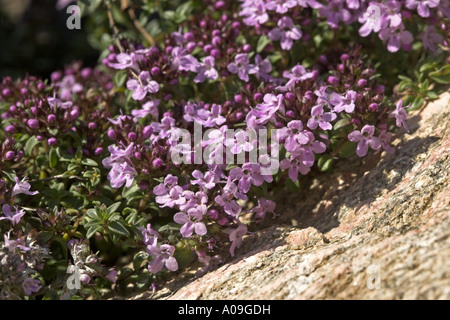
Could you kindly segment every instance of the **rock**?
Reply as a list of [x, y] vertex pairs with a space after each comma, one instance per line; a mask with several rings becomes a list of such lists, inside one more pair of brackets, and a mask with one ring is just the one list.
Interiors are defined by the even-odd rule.
[[393, 155], [381, 154], [373, 155], [362, 160], [341, 161], [333, 174], [322, 174], [311, 178], [301, 195], [279, 195], [278, 212], [282, 213], [276, 220], [266, 219], [265, 229], [257, 231], [245, 238], [242, 246], [237, 252], [237, 257], [211, 272], [197, 279], [181, 274], [155, 295], [145, 294], [137, 295], [134, 299], [158, 298], [163, 299], [450, 299], [450, 95], [448, 91], [437, 100], [411, 115], [409, 121], [410, 133], [402, 135], [394, 141], [397, 152]]

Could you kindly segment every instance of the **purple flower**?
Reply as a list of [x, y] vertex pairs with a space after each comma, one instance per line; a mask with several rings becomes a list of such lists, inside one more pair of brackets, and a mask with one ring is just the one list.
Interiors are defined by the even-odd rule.
[[110, 168], [112, 167], [114, 163], [119, 162], [130, 161], [130, 157], [133, 151], [134, 143], [131, 143], [129, 146], [124, 149], [120, 148], [121, 147], [116, 147], [113, 145], [108, 146], [108, 151], [110, 152], [110, 156], [106, 158], [102, 161], [103, 166], [106, 168]]
[[27, 296], [29, 296], [33, 293], [37, 292], [41, 289], [40, 282], [39, 280], [31, 278], [26, 278], [23, 282], [22, 284], [22, 288]]
[[247, 0], [241, 5], [242, 9], [239, 14], [239, 16], [246, 16], [243, 20], [246, 25], [253, 26], [263, 24], [268, 21], [269, 17], [266, 11], [266, 5], [264, 0]]
[[436, 50], [435, 44], [438, 44], [442, 42], [443, 38], [443, 36], [437, 32], [434, 26], [427, 26], [427, 27], [426, 31], [422, 34], [422, 39], [424, 47], [429, 50], [433, 52], [437, 51]]
[[107, 280], [113, 283], [116, 283], [118, 272], [116, 270], [112, 269], [111, 269], [107, 275], [105, 277]]
[[57, 108], [66, 109], [71, 108], [73, 104], [72, 101], [69, 101], [63, 102], [55, 97], [51, 97], [47, 99], [47, 100], [50, 106], [54, 107], [55, 111]]
[[334, 0], [329, 2], [328, 6], [322, 6], [319, 10], [320, 16], [326, 17], [329, 26], [333, 29], [337, 29], [340, 21], [343, 21], [344, 23], [348, 23], [352, 17], [351, 13], [344, 7], [344, 1], [338, 1]]
[[367, 9], [363, 16], [361, 17], [360, 22], [364, 22], [363, 26], [359, 29], [359, 34], [363, 37], [365, 37], [369, 35], [372, 31], [376, 33], [377, 33], [381, 30], [383, 21], [381, 17], [382, 8], [377, 4], [370, 4]]
[[159, 247], [156, 245], [147, 247], [147, 252], [153, 257], [152, 261], [148, 264], [148, 269], [151, 273], [155, 274], [160, 271], [161, 271], [164, 266], [170, 271], [174, 271], [178, 270], [178, 264], [176, 260], [173, 256], [175, 249], [172, 245], [164, 244]]
[[236, 54], [235, 61], [229, 64], [227, 68], [230, 72], [234, 74], [238, 74], [239, 78], [244, 81], [248, 83], [249, 79], [248, 75], [256, 73], [256, 71], [254, 67], [254, 65], [249, 64], [249, 59], [248, 54], [244, 53], [240, 54]]
[[136, 170], [132, 167], [126, 162], [121, 163], [114, 163], [107, 177], [110, 182], [112, 188], [120, 188], [124, 183], [128, 189], [130, 188], [134, 180], [134, 176], [137, 174]]
[[152, 100], [145, 103], [142, 107], [142, 109], [136, 110], [132, 110], [132, 114], [135, 118], [134, 117], [134, 121], [136, 121], [140, 118], [145, 118], [148, 114], [152, 115], [153, 118], [157, 120], [159, 117], [159, 112], [158, 107], [160, 103], [160, 99], [155, 99], [157, 100]]
[[128, 54], [126, 53], [120, 53], [115, 56], [117, 62], [109, 62], [109, 60], [105, 60], [108, 61], [107, 66], [114, 69], [123, 70], [129, 68], [133, 69], [137, 72], [139, 70], [138, 63], [143, 58], [142, 55], [140, 55], [133, 53]]
[[292, 157], [288, 159], [283, 159], [280, 163], [280, 168], [281, 170], [285, 170], [289, 169], [288, 174], [289, 178], [295, 183], [298, 179], [298, 174], [299, 172], [304, 175], [305, 175], [310, 171], [310, 167], [307, 166], [303, 164], [303, 162], [293, 157]]
[[406, 0], [406, 7], [411, 10], [417, 8], [417, 11], [421, 17], [426, 18], [430, 17], [430, 12], [429, 8], [434, 8], [438, 6], [440, 2], [440, 0]]
[[26, 177], [21, 180], [23, 181], [19, 181], [19, 180], [16, 176], [15, 179], [15, 184], [12, 190], [12, 192], [11, 197], [15, 197], [14, 196], [22, 193], [28, 195], [35, 195], [39, 193], [38, 191], [29, 191], [31, 187], [31, 185], [27, 182], [27, 178]]
[[363, 157], [367, 154], [369, 145], [374, 150], [380, 149], [381, 145], [379, 138], [373, 136], [376, 128], [372, 125], [365, 125], [360, 132], [358, 129], [354, 131], [348, 135], [348, 139], [353, 142], [358, 142], [356, 153], [359, 157]]
[[303, 7], [305, 8], [309, 6], [310, 7], [314, 9], [318, 9], [322, 7], [323, 5], [317, 1], [315, 0], [297, 0], [298, 4]]
[[283, 50], [291, 50], [294, 40], [298, 40], [302, 37], [302, 33], [300, 29], [296, 27], [294, 27], [292, 19], [284, 15], [278, 22], [278, 27], [271, 30], [268, 35], [271, 40], [276, 41], [281, 39], [280, 43]]
[[344, 109], [347, 113], [351, 113], [354, 111], [355, 107], [355, 102], [357, 95], [356, 91], [350, 90], [344, 96], [334, 93], [331, 96], [330, 102], [334, 107], [333, 111], [338, 113], [343, 111]]
[[394, 154], [395, 153], [395, 149], [391, 146], [390, 147], [389, 143], [392, 138], [392, 133], [385, 130], [382, 130], [380, 134], [378, 138], [379, 138], [381, 145], [381, 146], [386, 152], [390, 154]]
[[11, 206], [7, 204], [3, 204], [2, 208], [3, 214], [4, 212], [5, 217], [0, 217], [0, 220], [9, 220], [13, 226], [18, 225], [26, 211], [23, 210], [19, 210], [16, 206], [15, 209], [16, 212], [14, 214], [11, 210]]
[[308, 143], [310, 138], [307, 133], [307, 132], [303, 130], [303, 125], [301, 120], [294, 120], [288, 123], [287, 127], [283, 128], [279, 130], [279, 138], [285, 141], [285, 147], [288, 152], [292, 153], [296, 151], [300, 147]]
[[186, 238], [190, 237], [194, 231], [197, 235], [202, 236], [207, 233], [207, 229], [205, 225], [202, 221], [203, 216], [206, 212], [206, 205], [202, 205], [197, 207], [188, 209], [186, 213], [184, 212], [179, 212], [175, 214], [173, 219], [176, 223], [183, 224], [179, 232]]
[[307, 72], [305, 68], [301, 65], [297, 65], [293, 67], [291, 71], [284, 71], [283, 73], [283, 77], [289, 79], [287, 83], [284, 86], [276, 88], [283, 91], [292, 90], [294, 87], [296, 83], [306, 81], [304, 80], [310, 79], [314, 77], [314, 73], [312, 72]]
[[288, 10], [296, 6], [298, 1], [294, 0], [270, 0], [266, 5], [266, 9], [269, 10], [274, 10], [278, 13], [282, 14], [288, 12]]
[[207, 189], [212, 189], [219, 181], [220, 180], [216, 173], [212, 171], [207, 171], [204, 175], [201, 171], [197, 170], [192, 171], [192, 176], [197, 180], [193, 180], [189, 181], [194, 185], [198, 185]]
[[127, 89], [131, 90], [133, 91], [132, 98], [135, 100], [143, 100], [148, 93], [155, 93], [159, 91], [159, 84], [155, 81], [153, 81], [148, 71], [142, 71], [139, 75], [138, 79], [131, 79], [127, 81]]
[[71, 100], [71, 94], [80, 92], [83, 90], [83, 86], [81, 84], [77, 83], [74, 75], [66, 75], [62, 80], [62, 81], [57, 83], [56, 86], [60, 89], [59, 94], [60, 98], [63, 100]]
[[284, 96], [281, 94], [276, 95], [268, 93], [269, 94], [265, 94], [263, 99], [264, 101], [263, 103], [256, 105], [255, 109], [252, 109], [249, 115], [256, 117], [256, 124], [262, 125], [265, 124], [274, 118], [275, 113], [278, 111], [284, 112]]
[[252, 185], [261, 186], [265, 180], [270, 183], [272, 176], [262, 176], [261, 171], [259, 164], [246, 163], [239, 167], [233, 168], [229, 173], [229, 178], [232, 182], [238, 180], [238, 185], [239, 191], [245, 194], [249, 191]]
[[200, 64], [197, 59], [190, 54], [189, 54], [187, 50], [181, 47], [174, 47], [171, 53], [172, 57], [172, 67], [177, 70], [181, 71], [185, 71], [198, 72], [200, 65]]
[[142, 227], [140, 229], [142, 233], [143, 237], [143, 241], [145, 245], [151, 245], [154, 241], [155, 239], [159, 237], [159, 233], [155, 230], [151, 228], [151, 224], [147, 224], [147, 226], [146, 228]]
[[275, 216], [276, 215], [274, 209], [275, 211], [276, 206], [275, 202], [272, 201], [264, 198], [259, 198], [258, 201], [258, 205], [254, 207], [251, 211], [254, 215], [256, 220], [263, 220], [266, 214], [266, 213], [270, 212]]
[[387, 49], [391, 52], [396, 52], [403, 46], [407, 46], [411, 44], [413, 40], [413, 38], [410, 32], [405, 30], [402, 23], [399, 28], [392, 29], [388, 28], [382, 29], [379, 33], [380, 39], [384, 41], [388, 41], [387, 45]]
[[242, 208], [234, 199], [235, 197], [242, 200], [247, 200], [247, 197], [239, 193], [236, 185], [232, 182], [228, 182], [219, 195], [215, 197], [215, 202], [219, 205], [223, 207], [225, 212], [229, 215], [233, 217], [237, 217], [241, 212]]
[[178, 184], [178, 177], [168, 174], [164, 180], [164, 182], [155, 187], [154, 186], [153, 192], [156, 196], [160, 196], [167, 195], [172, 188]]
[[165, 206], [172, 208], [176, 205], [181, 205], [185, 203], [186, 199], [183, 195], [183, 188], [179, 186], [173, 186], [168, 193], [160, 196], [156, 196], [155, 199], [156, 202], [163, 205], [160, 207], [167, 207]]
[[324, 112], [324, 110], [323, 105], [317, 105], [312, 108], [311, 113], [311, 117], [308, 121], [307, 124], [308, 128], [312, 129], [313, 130], [317, 129], [318, 125], [323, 130], [331, 130], [332, 126], [330, 122], [335, 120], [338, 116], [333, 112]]
[[209, 56], [202, 59], [202, 63], [199, 67], [198, 69], [198, 73], [194, 80], [194, 82], [199, 83], [203, 82], [207, 79], [212, 81], [217, 79], [218, 77], [218, 73], [216, 69], [214, 68], [215, 64], [215, 58], [211, 56]]
[[255, 63], [254, 68], [255, 74], [258, 80], [261, 78], [267, 81], [271, 81], [272, 77], [268, 74], [272, 71], [272, 65], [268, 58], [264, 59], [258, 54], [255, 57]]
[[240, 247], [240, 246], [242, 242], [242, 238], [247, 232], [247, 226], [240, 224], [237, 228], [230, 232], [229, 239], [232, 243], [230, 247], [230, 252], [232, 257], [234, 257], [235, 249]]
[[396, 106], [396, 109], [394, 110], [390, 113], [390, 117], [394, 117], [396, 119], [396, 123], [397, 127], [401, 127], [403, 126], [406, 131], [409, 132], [409, 129], [406, 123], [406, 121], [408, 118], [407, 112], [404, 109], [410, 106], [404, 107], [403, 106], [403, 100], [399, 100]]

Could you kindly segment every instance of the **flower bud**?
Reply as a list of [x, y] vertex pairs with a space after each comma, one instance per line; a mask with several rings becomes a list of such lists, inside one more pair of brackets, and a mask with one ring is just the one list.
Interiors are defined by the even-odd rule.
[[96, 129], [97, 126], [96, 123], [92, 122], [91, 121], [88, 125], [89, 129], [92, 130]]
[[12, 134], [16, 132], [16, 129], [14, 125], [10, 125], [6, 126], [5, 130], [7, 133]]
[[333, 76], [329, 76], [327, 80], [330, 84], [334, 85], [338, 85], [339, 83], [339, 79], [337, 77]]
[[32, 129], [38, 129], [39, 127], [39, 121], [35, 119], [29, 119], [27, 122], [28, 127], [30, 127]]
[[6, 152], [5, 156], [5, 160], [10, 161], [12, 161], [14, 159], [15, 155], [16, 154], [12, 151], [7, 151], [9, 152]]
[[94, 153], [97, 157], [98, 156], [102, 154], [103, 152], [103, 148], [100, 147], [98, 148], [94, 151]]
[[114, 130], [113, 129], [109, 129], [107, 132], [107, 135], [110, 139], [115, 140], [116, 138], [116, 134]]
[[360, 79], [359, 81], [358, 79], [357, 86], [360, 87], [365, 87], [367, 84], [367, 80], [365, 79]]
[[157, 159], [154, 159], [152, 163], [154, 168], [158, 169], [159, 168], [162, 166], [163, 166], [163, 161], [159, 158], [155, 158]]
[[57, 145], [57, 139], [54, 137], [52, 137], [48, 139], [48, 144], [49, 146], [53, 146]]

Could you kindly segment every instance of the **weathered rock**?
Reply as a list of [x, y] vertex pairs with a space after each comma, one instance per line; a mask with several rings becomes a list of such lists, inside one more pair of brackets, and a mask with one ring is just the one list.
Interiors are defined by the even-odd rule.
[[161, 298], [178, 299], [450, 299], [450, 115], [449, 92], [411, 116], [408, 122], [411, 132], [394, 141], [397, 151], [395, 155], [379, 154], [363, 159], [356, 167], [354, 161], [342, 161], [332, 175], [318, 175], [310, 181], [310, 188], [302, 191], [302, 195], [279, 195], [282, 199], [277, 208], [282, 215], [275, 220], [267, 219], [267, 224], [277, 224], [247, 236], [235, 259], [198, 279], [187, 273], [180, 275], [154, 296], [148, 294], [138, 295], [135, 299]]

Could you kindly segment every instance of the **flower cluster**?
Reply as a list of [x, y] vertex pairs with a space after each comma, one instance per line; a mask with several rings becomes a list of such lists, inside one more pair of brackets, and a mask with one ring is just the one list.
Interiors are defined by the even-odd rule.
[[[308, 181], [305, 176], [313, 172], [330, 170], [332, 163], [340, 158], [352, 161], [375, 152], [395, 153], [391, 141], [398, 127], [408, 131], [407, 118], [408, 103], [390, 94], [393, 90], [384, 74], [378, 74], [371, 53], [378, 40], [367, 47], [352, 42], [345, 50], [337, 44], [341, 31], [346, 37], [354, 30], [363, 38], [375, 33], [386, 43], [389, 51], [415, 60], [420, 54], [409, 55], [416, 30], [420, 30], [424, 48], [439, 52], [448, 45], [445, 41], [446, 28], [441, 25], [449, 15], [447, 0], [424, 1], [304, 0], [243, 0], [239, 2], [207, 0], [201, 6], [201, 11], [180, 22], [148, 47], [137, 42], [118, 37], [104, 54], [97, 68], [85, 68], [78, 61], [52, 74], [48, 82], [29, 75], [19, 81], [6, 77], [0, 84], [0, 109], [2, 118], [0, 136], [0, 231], [4, 239], [0, 244], [0, 298], [35, 296], [50, 298], [67, 298], [127, 291], [131, 284], [135, 288], [155, 288], [166, 272], [180, 271], [196, 259], [203, 265], [196, 275], [202, 275], [237, 253], [249, 231], [257, 227], [257, 223], [280, 215], [275, 200], [287, 184], [295, 187]], [[65, 280], [69, 277], [81, 283], [82, 289], [75, 289]], [[418, 28], [406, 28], [418, 21]], [[334, 39], [322, 37], [322, 30]], [[127, 266], [113, 268], [116, 263]], [[353, 23], [357, 28], [346, 28]]]

